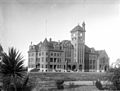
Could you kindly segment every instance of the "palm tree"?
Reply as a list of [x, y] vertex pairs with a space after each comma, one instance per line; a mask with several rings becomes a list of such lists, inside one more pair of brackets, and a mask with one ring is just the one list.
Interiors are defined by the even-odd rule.
[[13, 86], [14, 90], [15, 91], [17, 91], [17, 84], [21, 81], [22, 81], [25, 76], [25, 70], [23, 64], [24, 60], [22, 55], [21, 57], [21, 53], [18, 53], [20, 52], [15, 49], [16, 48], [11, 47], [13, 48], [9, 48], [8, 54], [4, 53], [3, 54], [3, 58], [1, 66], [0, 72], [2, 75], [3, 83], [3, 87], [4, 85], [6, 89], [10, 89], [11, 85]]

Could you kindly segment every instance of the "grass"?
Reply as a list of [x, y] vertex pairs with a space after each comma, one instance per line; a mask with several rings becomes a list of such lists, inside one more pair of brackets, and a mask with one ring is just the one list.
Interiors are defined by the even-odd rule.
[[[57, 80], [72, 81], [94, 81], [98, 79], [105, 80], [111, 75], [107, 73], [99, 73], [89, 72], [73, 73], [68, 73], [70, 72], [66, 73], [45, 73], [35, 72], [31, 72], [33, 73], [29, 73], [30, 77], [30, 79], [32, 79], [34, 83], [36, 83], [37, 86], [38, 84], [38, 88], [42, 87], [40, 88], [53, 89], [53, 88], [56, 89], [51, 91], [57, 91], [56, 88], [56, 82]], [[77, 85], [77, 88], [70, 88], [74, 90], [70, 90], [71, 91], [88, 91], [89, 88], [89, 91], [100, 91], [94, 86], [80, 86], [78, 87]], [[64, 88], [64, 91], [68, 91], [69, 91], [68, 87], [66, 90]]]
[[59, 80], [70, 81], [74, 81], [78, 80], [83, 81], [94, 81], [98, 79], [104, 80], [108, 78], [110, 75], [111, 74], [105, 73], [100, 73], [88, 72], [74, 73], [44, 73], [32, 72], [34, 73], [29, 73], [31, 78], [33, 79], [37, 79], [45, 81], [52, 81]]

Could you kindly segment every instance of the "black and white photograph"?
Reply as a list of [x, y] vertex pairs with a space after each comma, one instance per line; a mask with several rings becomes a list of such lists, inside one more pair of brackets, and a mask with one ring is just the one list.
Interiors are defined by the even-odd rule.
[[120, 0], [0, 0], [0, 91], [119, 91], [120, 89], [120, 34]]

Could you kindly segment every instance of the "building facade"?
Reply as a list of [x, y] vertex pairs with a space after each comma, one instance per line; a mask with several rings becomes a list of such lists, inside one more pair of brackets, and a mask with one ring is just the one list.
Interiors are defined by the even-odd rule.
[[71, 33], [71, 40], [64, 40], [60, 42], [60, 41], [58, 42], [54, 41], [50, 38], [49, 40], [45, 39], [44, 41], [39, 43], [36, 45], [31, 44], [29, 47], [28, 56], [28, 68], [31, 69], [36, 68], [40, 70], [38, 71], [45, 72], [52, 71], [56, 71], [65, 72], [66, 70], [73, 71], [91, 72], [103, 72], [108, 70], [109, 66], [109, 58], [105, 50], [100, 50], [100, 51], [93, 49], [95, 48], [90, 48], [86, 45], [85, 44], [85, 32], [86, 32], [85, 28], [85, 24], [83, 21], [82, 27], [79, 25], [78, 25], [70, 31]]

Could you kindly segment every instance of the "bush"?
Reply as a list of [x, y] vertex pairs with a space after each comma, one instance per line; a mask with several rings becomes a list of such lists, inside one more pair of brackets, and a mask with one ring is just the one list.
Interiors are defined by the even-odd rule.
[[71, 82], [70, 84], [69, 82], [69, 88], [71, 88], [75, 87], [75, 84]]
[[103, 90], [103, 88], [101, 83], [98, 79], [95, 84], [96, 86], [99, 90]]
[[109, 79], [112, 83], [113, 84], [112, 88], [118, 90], [120, 90], [120, 68], [114, 68], [113, 74], [111, 75]]
[[57, 89], [64, 89], [63, 82], [64, 84], [64, 80], [57, 80], [56, 83]]
[[39, 72], [39, 69], [35, 68], [30, 71], [31, 72]]

